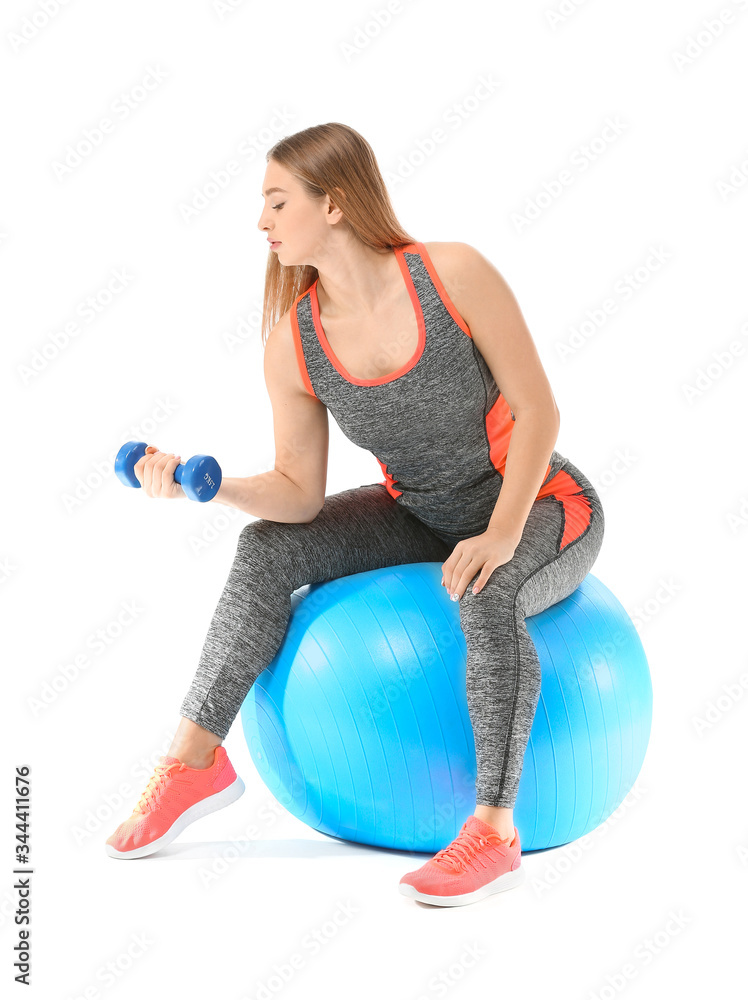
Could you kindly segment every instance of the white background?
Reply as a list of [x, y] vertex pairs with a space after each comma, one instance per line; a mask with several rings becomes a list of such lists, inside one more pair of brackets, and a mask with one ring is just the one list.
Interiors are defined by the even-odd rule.
[[[32, 997], [159, 997], [445, 996], [658, 997], [666, 987], [686, 995], [719, 995], [743, 979], [744, 924], [729, 913], [747, 889], [745, 583], [748, 507], [745, 447], [748, 304], [745, 296], [748, 149], [744, 105], [748, 4], [628, 0], [555, 3], [401, 2], [381, 29], [372, 16], [386, 3], [168, 2], [71, 0], [62, 5], [13, 1], [2, 8], [0, 278], [2, 283], [4, 476], [0, 598], [5, 656], [0, 890], [1, 982], [13, 984], [13, 774], [19, 764], [32, 768]], [[223, 506], [157, 502], [122, 487], [110, 471], [116, 449], [155, 416], [156, 431], [145, 436], [165, 451], [215, 454], [227, 476], [253, 475], [273, 467], [272, 421], [263, 378], [259, 318], [268, 245], [257, 229], [266, 150], [283, 135], [330, 120], [354, 126], [372, 144], [402, 224], [421, 241], [464, 241], [484, 252], [512, 286], [535, 340], [563, 417], [557, 448], [595, 482], [605, 505], [607, 534], [593, 572], [617, 595], [636, 622], [653, 671], [654, 719], [650, 747], [634, 796], [575, 854], [569, 847], [525, 856], [528, 881], [516, 891], [455, 909], [425, 907], [399, 895], [398, 880], [426, 858], [336, 842], [303, 825], [275, 803], [252, 765], [238, 720], [225, 744], [248, 789], [239, 802], [190, 828], [158, 858], [123, 864], [105, 856], [103, 841], [130, 812], [169, 741], [246, 516]], [[380, 479], [376, 459], [347, 442], [332, 422], [327, 493]], [[132, 623], [41, 709], [41, 692], [129, 602], [141, 609]], [[180, 210], [232, 158], [241, 162], [240, 174], [188, 222]], [[60, 177], [54, 166], [106, 116], [116, 127]], [[128, 284], [87, 323], [78, 307], [124, 269]], [[297, 953], [305, 962], [281, 987], [274, 973]], [[608, 298], [617, 306], [603, 324], [580, 328]], [[574, 181], [545, 202], [543, 192], [566, 168]], [[517, 223], [531, 202], [543, 204], [533, 222]], [[114, 114], [125, 94], [135, 103], [126, 118]], [[324, 942], [315, 955], [303, 943], [317, 931]], [[74, 319], [79, 332], [66, 343], [61, 331]], [[629, 275], [637, 286], [631, 295], [616, 290]], [[243, 340], [230, 350], [225, 335], [239, 330]], [[113, 983], [101, 972], [111, 961], [119, 971]], [[436, 128], [444, 140], [422, 153]]]

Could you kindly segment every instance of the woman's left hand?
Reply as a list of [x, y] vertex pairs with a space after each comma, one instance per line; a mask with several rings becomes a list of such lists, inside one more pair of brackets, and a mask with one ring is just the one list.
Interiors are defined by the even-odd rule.
[[473, 588], [474, 593], [480, 592], [496, 567], [510, 561], [520, 540], [498, 527], [490, 528], [480, 534], [458, 542], [453, 551], [443, 565], [443, 582], [452, 600], [457, 600], [462, 597], [471, 579], [480, 571]]

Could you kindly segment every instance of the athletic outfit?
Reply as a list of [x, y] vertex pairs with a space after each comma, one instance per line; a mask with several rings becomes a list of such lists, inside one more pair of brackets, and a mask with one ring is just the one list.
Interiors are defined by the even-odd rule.
[[[198, 666], [180, 713], [224, 739], [252, 683], [274, 658], [289, 624], [292, 592], [301, 586], [386, 566], [419, 561], [445, 562], [457, 542], [486, 530], [502, 485], [514, 416], [443, 285], [422, 242], [394, 249], [418, 321], [419, 339], [414, 355], [394, 373], [366, 381], [348, 373], [329, 345], [320, 321], [316, 282], [296, 299], [290, 311], [297, 360], [306, 389], [327, 407], [348, 438], [377, 457], [384, 479], [328, 496], [317, 518], [306, 524], [256, 519], [240, 531], [235, 559], [209, 629]], [[512, 559], [494, 570], [479, 595], [472, 595], [473, 577], [458, 606], [467, 649], [466, 696], [475, 739], [477, 763], [476, 802], [491, 806], [513, 807], [540, 688], [540, 663], [524, 620], [571, 594], [593, 566], [603, 540], [604, 518], [600, 499], [590, 482], [571, 462], [554, 450]]]

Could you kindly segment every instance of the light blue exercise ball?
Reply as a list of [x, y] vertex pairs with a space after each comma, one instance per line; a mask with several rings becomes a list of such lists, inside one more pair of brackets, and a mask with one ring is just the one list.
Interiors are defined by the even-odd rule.
[[[386, 567], [300, 588], [291, 595], [291, 618], [278, 654], [250, 688], [240, 713], [251, 757], [268, 789], [290, 812], [312, 828], [343, 840], [402, 850], [434, 853], [451, 842], [475, 807], [476, 757], [466, 693], [466, 647], [457, 602], [451, 602], [441, 584], [441, 563], [425, 562]], [[514, 815], [524, 852], [573, 842], [605, 821], [627, 796], [640, 772], [649, 739], [652, 714], [652, 686], [646, 656], [634, 625], [617, 598], [590, 573], [570, 596], [525, 621], [542, 665], [541, 691], [523, 764]]]

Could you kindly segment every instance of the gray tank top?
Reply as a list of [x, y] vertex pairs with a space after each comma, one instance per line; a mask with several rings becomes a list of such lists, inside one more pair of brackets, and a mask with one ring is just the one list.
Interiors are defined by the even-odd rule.
[[[376, 457], [385, 476], [381, 482], [393, 498], [446, 540], [454, 542], [485, 531], [501, 488], [514, 418], [466, 324], [447, 295], [422, 242], [416, 242], [394, 250], [418, 321], [419, 339], [414, 355], [398, 370], [373, 380], [359, 379], [348, 373], [329, 345], [320, 320], [316, 282], [296, 299], [290, 311], [298, 364], [307, 391], [326, 406], [347, 438]], [[554, 449], [540, 490], [548, 496], [551, 481], [568, 461]]]

